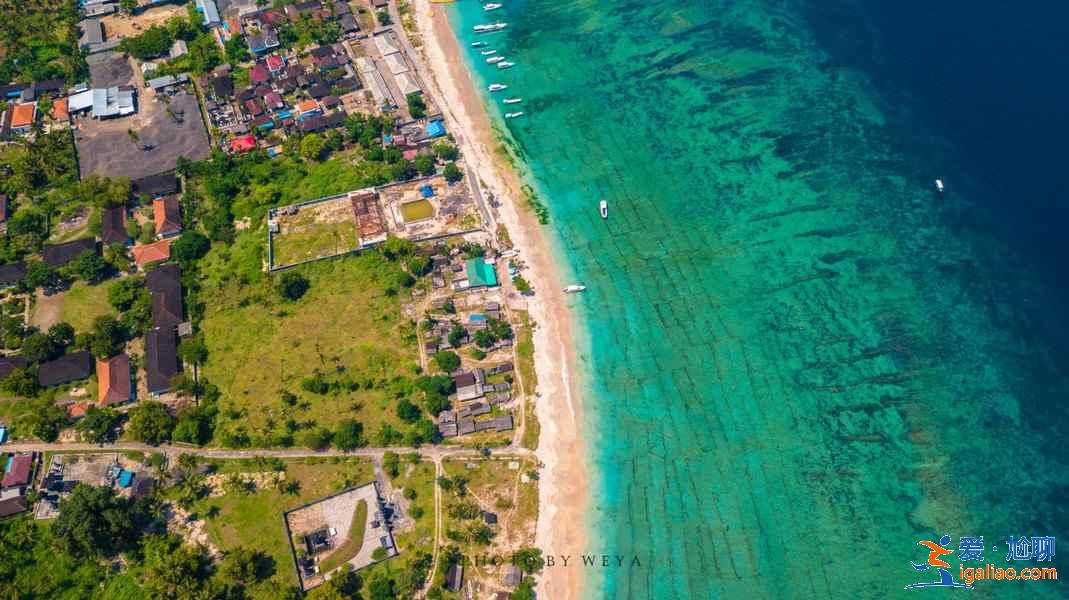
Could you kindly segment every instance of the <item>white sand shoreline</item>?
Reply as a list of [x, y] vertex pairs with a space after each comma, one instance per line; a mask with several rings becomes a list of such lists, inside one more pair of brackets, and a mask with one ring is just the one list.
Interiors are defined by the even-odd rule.
[[[446, 14], [447, 7], [424, 0], [416, 0], [413, 7], [419, 32], [423, 40], [423, 54], [434, 81], [425, 82], [436, 89], [435, 96], [445, 102], [443, 109], [447, 130], [452, 132], [483, 188], [502, 203], [496, 212], [530, 269], [525, 274], [537, 294], [529, 301], [530, 316], [537, 325], [534, 331], [535, 361], [539, 390], [536, 412], [541, 428], [537, 453], [544, 466], [540, 471], [539, 514], [535, 544], [549, 555], [575, 555], [583, 552], [586, 539], [585, 511], [588, 503], [586, 449], [581, 437], [581, 403], [574, 378], [576, 353], [570, 312], [560, 291], [562, 287], [548, 236], [533, 214], [523, 206], [522, 179], [495, 151], [497, 143], [488, 115], [468, 73]], [[579, 569], [556, 568], [545, 570], [538, 580], [539, 598], [565, 599], [581, 597], [582, 580]]]

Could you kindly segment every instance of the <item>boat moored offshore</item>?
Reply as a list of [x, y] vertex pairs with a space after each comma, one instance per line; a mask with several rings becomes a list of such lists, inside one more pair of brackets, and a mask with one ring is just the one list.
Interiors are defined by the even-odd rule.
[[483, 5], [484, 11], [490, 11], [500, 9], [503, 5], [499, 3], [488, 3]]
[[471, 43], [471, 47], [475, 48], [482, 47], [487, 45], [487, 42], [483, 41], [476, 41]]
[[942, 179], [936, 179], [935, 182], [936, 189], [938, 193], [943, 193], [945, 189], [944, 183]]
[[517, 112], [510, 112], [505, 114], [506, 119], [512, 119], [523, 116], [525, 114], [522, 110]]
[[484, 56], [488, 56], [493, 55], [497, 53], [497, 50], [490, 49], [488, 50], [484, 50], [479, 53]]
[[504, 104], [515, 104], [520, 103], [522, 102], [522, 98], [518, 97], [511, 97], [503, 100]]
[[489, 85], [487, 89], [491, 92], [495, 92], [500, 91], [507, 89], [508, 86], [504, 84], [495, 83]]
[[505, 60], [505, 58], [501, 56], [490, 56], [492, 57], [486, 59], [487, 64], [492, 64], [499, 63]]
[[600, 214], [602, 219], [607, 219], [608, 215], [608, 206], [606, 200], [602, 199], [599, 204], [599, 208]]
[[501, 22], [489, 24], [480, 24], [473, 26], [473, 31], [477, 33], [483, 33], [499, 31], [503, 30], [507, 27], [507, 23]]
[[508, 61], [498, 62], [497, 67], [499, 69], [507, 69], [512, 67], [516, 64]]
[[563, 290], [566, 293], [577, 293], [585, 291], [586, 286], [582, 284], [573, 284], [565, 287]]

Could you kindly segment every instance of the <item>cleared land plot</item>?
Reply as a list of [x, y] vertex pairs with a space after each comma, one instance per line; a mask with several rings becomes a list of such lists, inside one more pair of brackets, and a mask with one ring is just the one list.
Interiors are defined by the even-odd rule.
[[[137, 99], [138, 112], [131, 116], [99, 121], [86, 115], [77, 119], [78, 129], [75, 134], [80, 170], [83, 177], [92, 173], [110, 177], [126, 177], [134, 179], [173, 170], [180, 155], [195, 161], [207, 157], [210, 152], [208, 139], [195, 97], [187, 92], [170, 97], [169, 106], [152, 98], [152, 93], [140, 88]], [[137, 139], [132, 139], [127, 130], [136, 131]], [[142, 150], [142, 146], [154, 146], [150, 151]]]
[[87, 60], [90, 70], [90, 81], [92, 86], [96, 88], [104, 88], [131, 84], [134, 77], [134, 72], [129, 60], [121, 53], [110, 51], [88, 56]]
[[[221, 389], [221, 413], [218, 419], [223, 433], [244, 432], [257, 445], [272, 444], [267, 437], [283, 435], [287, 419], [329, 427], [348, 417], [363, 422], [365, 435], [370, 435], [386, 423], [404, 431], [396, 415], [391, 380], [413, 375], [418, 361], [414, 329], [401, 315], [400, 300], [386, 291], [394, 288], [401, 269], [374, 251], [333, 261], [321, 261], [297, 269], [311, 283], [308, 291], [298, 302], [283, 301], [273, 286], [275, 279], [256, 273], [260, 278], [257, 284], [243, 284], [235, 278], [217, 288], [210, 282], [204, 287], [214, 300], [207, 306], [202, 326], [209, 355], [202, 374]], [[318, 372], [330, 383], [344, 378], [360, 384], [357, 389], [339, 389], [321, 394], [303, 389], [302, 382]], [[296, 395], [296, 401], [289, 405], [281, 399], [282, 390]], [[207, 259], [204, 272], [211, 278], [215, 266]]]
[[[479, 223], [476, 206], [466, 179], [451, 185], [439, 174], [428, 178], [393, 184], [380, 189], [380, 202], [405, 237], [416, 239], [464, 232], [476, 228]], [[424, 198], [420, 190], [428, 185], [434, 193], [430, 198]]]
[[356, 249], [359, 245], [359, 237], [351, 204], [345, 196], [308, 206], [298, 207], [295, 215], [278, 214], [276, 218], [280, 231], [272, 236], [273, 266], [289, 265], [312, 259], [336, 255]]
[[[467, 479], [465, 495], [459, 495], [454, 491], [442, 491], [443, 511], [442, 530], [446, 538], [457, 545], [465, 556], [487, 555], [494, 556], [508, 556], [522, 548], [534, 546], [534, 542], [538, 505], [538, 482], [523, 475], [537, 468], [536, 462], [529, 459], [502, 457], [488, 460], [444, 460], [443, 467], [446, 475], [453, 478], [461, 476]], [[485, 522], [480, 518], [464, 519], [451, 516], [453, 506], [474, 503], [480, 510], [492, 512], [497, 516], [497, 524], [489, 525], [495, 534], [487, 546], [465, 538], [473, 528], [482, 527]], [[481, 580], [491, 587], [499, 586], [505, 571], [505, 565], [479, 564], [465, 568], [465, 580]]]
[[[250, 493], [232, 492], [220, 497], [208, 497], [197, 501], [193, 507], [193, 513], [207, 521], [207, 531], [213, 543], [223, 551], [239, 546], [264, 552], [273, 563], [273, 575], [253, 587], [251, 597], [270, 597], [282, 587], [294, 587], [298, 583], [283, 518], [283, 513], [361, 482], [367, 481], [373, 477], [373, 469], [369, 460], [358, 458], [311, 458], [285, 461], [285, 483], [297, 482], [296, 490], [292, 492], [271, 488], [258, 489]], [[242, 461], [218, 461], [220, 472], [264, 472], [264, 465], [254, 460]]]
[[149, 8], [138, 14], [133, 16], [122, 13], [116, 13], [102, 17], [101, 21], [108, 39], [124, 38], [138, 35], [151, 26], [162, 24], [171, 18], [177, 16], [186, 17], [187, 11], [183, 5], [161, 5], [157, 7]]

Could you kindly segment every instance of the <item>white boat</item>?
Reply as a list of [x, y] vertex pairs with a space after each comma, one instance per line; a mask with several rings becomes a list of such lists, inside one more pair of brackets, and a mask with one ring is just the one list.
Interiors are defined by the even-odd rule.
[[482, 47], [487, 45], [487, 42], [481, 41], [476, 41], [471, 43], [471, 47], [475, 48]]
[[473, 31], [477, 33], [483, 33], [501, 31], [507, 27], [507, 23], [501, 22], [489, 24], [481, 24], [473, 26]]
[[498, 52], [495, 50], [491, 49], [489, 50], [485, 50], [480, 52], [480, 54], [484, 56], [488, 56], [496, 54]]
[[519, 117], [524, 115], [524, 111], [520, 111], [516, 112], [510, 112], [505, 114], [506, 119], [511, 119]]
[[497, 68], [500, 69], [507, 69], [512, 67], [515, 66], [515, 63], [507, 61], [503, 61], [505, 62], [500, 62], [497, 64]]
[[491, 92], [495, 92], [507, 89], [508, 86], [504, 84], [495, 83], [489, 85], [487, 89]]
[[564, 288], [563, 291], [566, 293], [578, 293], [584, 291], [586, 288], [586, 286], [581, 284], [573, 284]]
[[483, 5], [484, 11], [490, 11], [500, 9], [503, 5], [499, 3], [488, 3]]
[[607, 219], [608, 215], [608, 208], [607, 201], [603, 199], [599, 204], [599, 208], [602, 219]]
[[522, 102], [522, 98], [518, 97], [511, 97], [503, 100], [504, 104], [513, 104], [520, 103]]
[[936, 179], [935, 182], [936, 189], [939, 193], [943, 193], [945, 189], [943, 181], [940, 179]]
[[486, 59], [486, 63], [493, 64], [501, 62], [505, 60], [505, 58], [501, 56], [490, 56], [492, 57]]

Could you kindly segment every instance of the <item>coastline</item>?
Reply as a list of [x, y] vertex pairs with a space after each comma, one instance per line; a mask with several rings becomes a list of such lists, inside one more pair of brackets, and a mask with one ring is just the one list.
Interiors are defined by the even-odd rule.
[[[483, 189], [502, 201], [496, 208], [496, 214], [530, 268], [525, 274], [537, 294], [528, 300], [528, 308], [534, 324], [535, 367], [540, 387], [534, 410], [541, 427], [537, 455], [544, 466], [540, 471], [539, 504], [536, 544], [545, 554], [566, 555], [582, 553], [586, 540], [588, 462], [579, 459], [587, 451], [581, 439], [580, 399], [576, 377], [576, 349], [570, 313], [561, 296], [552, 293], [564, 287], [555, 264], [551, 242], [534, 215], [522, 206], [523, 182], [514, 169], [495, 150], [498, 143], [489, 117], [465, 63], [446, 11], [448, 5], [434, 4], [427, 0], [417, 0], [413, 7], [418, 31], [424, 43], [420, 49], [432, 80], [424, 82], [434, 88], [437, 97], [444, 100], [443, 113], [448, 131], [453, 133]], [[538, 579], [538, 597], [579, 599], [583, 582], [577, 569], [546, 569]]]

